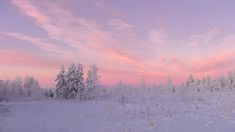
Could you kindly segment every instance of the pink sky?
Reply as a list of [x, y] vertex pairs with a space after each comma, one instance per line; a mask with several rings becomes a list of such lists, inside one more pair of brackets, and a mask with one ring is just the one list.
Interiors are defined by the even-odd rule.
[[0, 15], [2, 19], [0, 22], [0, 79], [13, 79], [17, 76], [33, 75], [45, 86], [54, 84], [54, 80], [63, 63], [66, 67], [72, 62], [78, 61], [84, 65], [85, 72], [90, 64], [95, 64], [100, 68], [101, 82], [105, 84], [113, 84], [121, 80], [128, 83], [138, 84], [143, 77], [149, 83], [159, 84], [166, 81], [167, 76], [171, 76], [175, 82], [179, 83], [186, 79], [190, 73], [197, 77], [201, 77], [209, 75], [214, 76], [226, 74], [227, 72], [235, 67], [235, 28], [233, 23], [235, 19], [233, 13], [235, 10], [232, 5], [235, 3], [231, 2], [203, 1], [192, 2], [179, 1], [176, 3], [169, 0], [163, 2], [159, 0], [140, 1], [90, 0], [73, 0], [69, 1], [63, 0], [48, 1], [24, 0], [2, 0], [0, 6]]

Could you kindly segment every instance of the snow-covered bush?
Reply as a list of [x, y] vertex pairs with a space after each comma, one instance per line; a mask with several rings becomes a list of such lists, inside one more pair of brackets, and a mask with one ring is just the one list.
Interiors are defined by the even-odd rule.
[[107, 87], [103, 85], [99, 85], [101, 86], [97, 87], [95, 91], [96, 91], [95, 99], [105, 99], [110, 98], [111, 94], [110, 95], [111, 91], [111, 88], [107, 88]]
[[57, 96], [56, 95], [55, 89], [49, 88], [47, 89], [43, 89], [43, 91], [45, 98], [50, 99], [48, 98], [52, 98], [52, 99]]

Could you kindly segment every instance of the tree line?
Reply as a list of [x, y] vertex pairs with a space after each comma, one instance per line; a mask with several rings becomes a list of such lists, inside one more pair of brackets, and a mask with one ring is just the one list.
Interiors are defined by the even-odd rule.
[[101, 88], [100, 81], [100, 77], [98, 71], [97, 65], [91, 65], [87, 73], [86, 78], [84, 78], [84, 73], [82, 64], [78, 63], [72, 63], [66, 69], [63, 65], [55, 78], [56, 86], [52, 89], [48, 89], [42, 88], [37, 80], [32, 76], [27, 76], [24, 78], [18, 77], [14, 80], [0, 80], [0, 101], [7, 100], [5, 101], [18, 100], [32, 100], [46, 98], [52, 98], [62, 100], [74, 99], [83, 100], [91, 100], [97, 98], [109, 97], [113, 97], [117, 96], [121, 102], [132, 95], [139, 95], [144, 96], [143, 92], [144, 93], [152, 93], [147, 91], [165, 91], [166, 95], [168, 93], [203, 93], [210, 92], [227, 91], [226, 93], [231, 91], [235, 89], [235, 71], [230, 72], [226, 75], [217, 77], [213, 79], [209, 76], [200, 79], [196, 79], [191, 74], [186, 81], [180, 85], [174, 85], [172, 79], [168, 76], [166, 85], [160, 85], [158, 86], [145, 84], [144, 77], [141, 81], [140, 85], [126, 85], [121, 81], [114, 87], [110, 87], [106, 89], [104, 85]]

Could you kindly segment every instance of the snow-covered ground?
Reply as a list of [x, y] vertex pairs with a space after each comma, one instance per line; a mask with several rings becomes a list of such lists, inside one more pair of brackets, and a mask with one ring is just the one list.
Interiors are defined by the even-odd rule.
[[4, 107], [1, 105], [2, 112], [0, 120], [0, 132], [157, 132], [213, 132], [235, 132], [235, 96], [230, 94], [231, 95], [222, 94], [218, 92], [210, 95], [200, 95], [192, 96], [189, 94], [186, 96], [180, 96], [175, 94], [169, 95], [148, 96], [144, 95], [145, 98], [137, 98], [129, 99], [127, 103], [123, 104], [113, 99], [100, 100], [96, 101], [78, 101], [74, 100], [68, 101], [46, 101], [9, 103], [4, 103]]

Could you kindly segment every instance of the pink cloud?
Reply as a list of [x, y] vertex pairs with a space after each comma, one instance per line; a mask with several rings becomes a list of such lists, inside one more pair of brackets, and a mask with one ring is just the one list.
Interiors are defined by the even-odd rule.
[[64, 49], [60, 48], [57, 46], [51, 43], [45, 41], [39, 38], [31, 36], [26, 35], [19, 33], [10, 33], [4, 32], [6, 33], [1, 33], [1, 34], [11, 37], [25, 41], [30, 42], [30, 43], [35, 45], [39, 48], [45, 51], [53, 52], [58, 53], [62, 53], [63, 50], [64, 52]]
[[234, 68], [235, 62], [234, 63], [235, 58], [234, 55], [235, 57], [235, 52], [226, 52], [226, 53], [218, 55], [204, 59], [203, 59], [200, 61], [195, 61], [195, 64], [196, 62], [198, 66], [194, 70], [198, 72], [212, 72], [220, 70], [231, 70], [231, 68]]
[[58, 60], [54, 59], [56, 58], [44, 57], [35, 55], [27, 53], [19, 52], [9, 51], [5, 51], [1, 50], [0, 64], [3, 65], [15, 65], [15, 66], [19, 65], [29, 67], [34, 67], [51, 68], [56, 68], [60, 67], [60, 65], [64, 63], [64, 61]]

